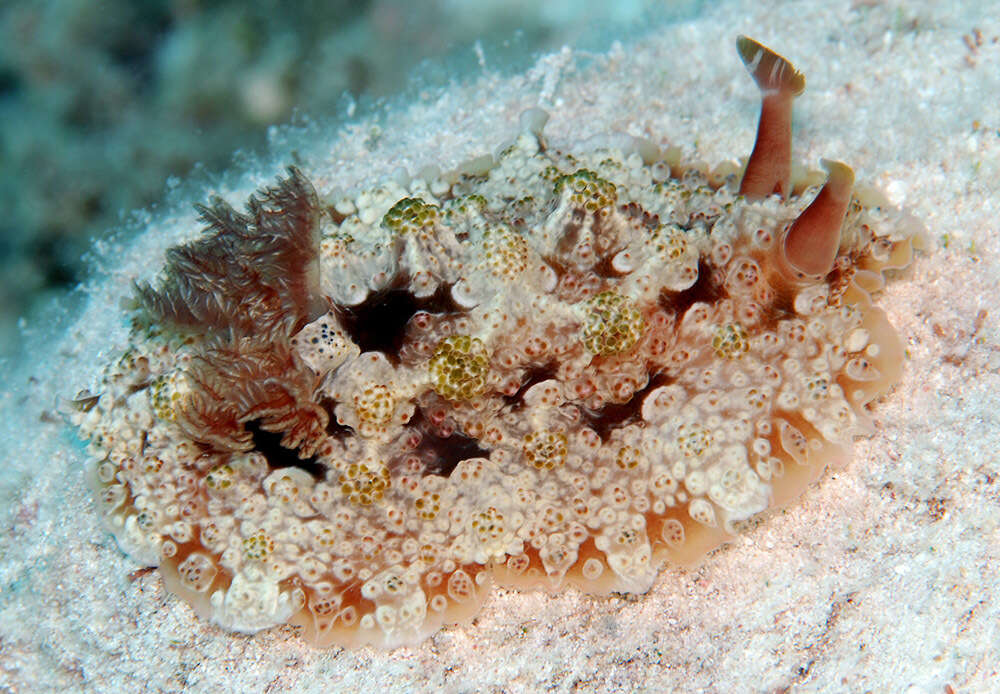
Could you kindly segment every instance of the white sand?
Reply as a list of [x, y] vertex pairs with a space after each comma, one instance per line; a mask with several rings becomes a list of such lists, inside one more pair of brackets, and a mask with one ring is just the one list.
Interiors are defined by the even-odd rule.
[[[129, 581], [135, 568], [100, 527], [82, 476], [81, 447], [67, 427], [43, 414], [85, 385], [124, 335], [118, 303], [131, 278], [156, 269], [162, 249], [197, 231], [189, 202], [205, 199], [193, 190], [177, 216], [155, 215], [149, 234], [127, 248], [104, 248], [108, 273], [62, 323], [34, 324], [35, 346], [26, 365], [8, 364], [0, 408], [3, 472], [0, 491], [0, 690], [17, 692], [78, 691], [587, 691], [783, 691], [972, 692], [1000, 691], [1000, 422], [1000, 333], [997, 322], [1000, 193], [1000, 4], [919, 2], [806, 2], [765, 10], [758, 1], [719, 2], [704, 19], [659, 30], [648, 40], [616, 50], [584, 70], [585, 58], [569, 52], [543, 59], [527, 76], [500, 78], [489, 74], [386, 121], [373, 152], [369, 125], [356, 126], [340, 141], [318, 138], [294, 142], [321, 188], [353, 187], [358, 179], [439, 161], [444, 167], [493, 147], [516, 132], [518, 112], [540, 102], [553, 114], [546, 134], [557, 144], [615, 129], [671, 141], [712, 162], [750, 151], [759, 98], [732, 47], [737, 33], [749, 33], [790, 57], [809, 79], [806, 93], [797, 101], [795, 155], [814, 163], [821, 155], [843, 159], [923, 220], [935, 245], [881, 299], [910, 354], [902, 384], [875, 406], [878, 434], [857, 444], [854, 462], [823, 477], [798, 503], [769, 517], [693, 572], [666, 569], [648, 595], [632, 599], [494, 592], [474, 625], [446, 629], [420, 647], [389, 652], [312, 651], [284, 629], [249, 637], [227, 634], [198, 620], [184, 603], [166, 594], [157, 572]], [[263, 166], [243, 179], [234, 203], [277, 172], [276, 166]], [[973, 52], [962, 39], [978, 27], [983, 44]]]

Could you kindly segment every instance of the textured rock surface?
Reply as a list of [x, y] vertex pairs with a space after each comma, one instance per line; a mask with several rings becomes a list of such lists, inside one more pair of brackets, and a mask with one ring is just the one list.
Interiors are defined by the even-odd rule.
[[[79, 307], [73, 327], [34, 353], [35, 363], [15, 367], [4, 404], [6, 534], [4, 538], [3, 675], [14, 687], [133, 688], [141, 682], [154, 689], [287, 686], [313, 692], [335, 687], [602, 690], [676, 687], [705, 690], [772, 689], [793, 686], [821, 689], [989, 689], [997, 684], [990, 648], [996, 645], [996, 464], [982, 452], [997, 448], [997, 338], [989, 302], [997, 284], [996, 237], [987, 234], [996, 210], [997, 107], [974, 97], [974, 89], [997, 90], [995, 27], [976, 17], [935, 16], [932, 4], [851, 9], [847, 4], [820, 8], [796, 5], [786, 37], [759, 36], [796, 60], [811, 82], [797, 106], [796, 157], [815, 162], [821, 155], [844, 159], [924, 220], [941, 247], [885, 292], [883, 306], [905, 339], [908, 381], [876, 407], [877, 434], [856, 445], [857, 457], [845, 470], [829, 474], [787, 513], [774, 514], [693, 572], [665, 570], [643, 600], [595, 599], [571, 592], [555, 597], [494, 590], [473, 626], [446, 629], [420, 647], [387, 653], [312, 651], [281, 629], [252, 637], [234, 637], [197, 620], [185, 603], [168, 596], [156, 574], [125, 578], [136, 565], [122, 558], [96, 522], [81, 475], [83, 454], [49, 414], [53, 399], [88, 383], [109, 355], [97, 353], [109, 339], [124, 346], [127, 330], [107, 310], [165, 248], [190, 238], [198, 223], [185, 205], [155, 221], [157, 231], [114, 253], [114, 268]], [[658, 32], [656, 38], [581, 66], [568, 54], [547, 58], [528, 76], [505, 80], [490, 76], [413, 108], [382, 128], [374, 152], [370, 125], [348, 129], [343, 140], [305, 153], [312, 170], [325, 160], [330, 174], [315, 181], [321, 191], [381, 178], [401, 163], [413, 171], [446, 157], [455, 165], [481, 152], [501, 123], [514, 123], [521, 110], [540, 103], [553, 113], [546, 134], [553, 143], [630, 127], [633, 135], [665, 135], [711, 162], [749, 149], [757, 100], [735, 63], [721, 64], [735, 34], [768, 23], [759, 10], [732, 2], [702, 22]], [[221, 193], [234, 202], [275, 178], [281, 158]], [[423, 140], [434, 137], [437, 156], [422, 160]], [[973, 26], [986, 38], [977, 47]]]

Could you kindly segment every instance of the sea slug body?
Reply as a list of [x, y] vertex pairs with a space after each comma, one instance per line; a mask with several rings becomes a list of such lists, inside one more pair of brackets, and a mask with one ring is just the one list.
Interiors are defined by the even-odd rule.
[[348, 198], [328, 199], [298, 169], [252, 198], [243, 213], [218, 199], [201, 209], [207, 235], [170, 251], [156, 286], [137, 284], [129, 345], [78, 400], [72, 418], [87, 444], [98, 510], [123, 550], [143, 564], [159, 566], [168, 587], [215, 624], [248, 633], [288, 622], [314, 645], [410, 645], [475, 614], [493, 584], [552, 591], [571, 585], [589, 593], [647, 591], [664, 562], [690, 566], [765, 509], [790, 501], [872, 426], [865, 407], [899, 380], [903, 356], [900, 340], [873, 299], [887, 271], [906, 267], [921, 239], [919, 224], [855, 183], [849, 166], [824, 160], [825, 172], [791, 175], [791, 114], [806, 81], [788, 61], [750, 38], [739, 37], [737, 49], [763, 93], [757, 143], [746, 166], [690, 166], [646, 140], [586, 152], [551, 149], [542, 134], [546, 114], [535, 108], [522, 118], [523, 133], [496, 155], [432, 180], [391, 181]]

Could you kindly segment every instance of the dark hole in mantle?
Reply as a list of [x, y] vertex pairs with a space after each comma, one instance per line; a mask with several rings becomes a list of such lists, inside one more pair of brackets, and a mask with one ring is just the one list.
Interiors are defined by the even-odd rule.
[[336, 439], [342, 441], [352, 435], [354, 431], [351, 427], [338, 422], [335, 412], [336, 403], [332, 398], [324, 397], [317, 401], [326, 411], [328, 415], [328, 421], [325, 430], [327, 434]]
[[510, 406], [514, 410], [520, 409], [524, 405], [523, 398], [527, 390], [538, 383], [555, 378], [556, 372], [556, 365], [553, 363], [549, 363], [539, 366], [533, 366], [528, 369], [517, 392], [512, 395], [503, 395], [502, 398], [506, 404]]
[[449, 477], [461, 461], [472, 458], [485, 458], [489, 456], [489, 451], [481, 447], [477, 440], [458, 431], [446, 437], [436, 432], [434, 427], [418, 409], [408, 425], [420, 433], [421, 439], [413, 452], [428, 466], [424, 474]]
[[324, 478], [326, 473], [326, 466], [318, 462], [315, 457], [303, 459], [299, 457], [296, 451], [281, 446], [282, 432], [269, 432], [261, 429], [259, 420], [254, 420], [246, 424], [246, 429], [251, 433], [255, 450], [263, 454], [271, 468], [276, 469], [295, 467], [308, 473], [315, 479], [320, 480]]
[[628, 401], [623, 403], [609, 403], [598, 410], [580, 409], [584, 419], [591, 428], [598, 434], [602, 441], [607, 441], [612, 431], [632, 423], [641, 421], [641, 407], [646, 396], [654, 389], [671, 383], [675, 379], [665, 374], [661, 373], [652, 376], [646, 385], [634, 393]]
[[694, 284], [687, 289], [677, 292], [666, 290], [661, 291], [659, 298], [659, 303], [662, 308], [680, 317], [695, 303], [702, 302], [711, 304], [724, 296], [725, 289], [712, 280], [712, 269], [703, 261], [699, 261], [698, 276]]
[[383, 352], [391, 362], [395, 362], [403, 344], [408, 322], [417, 313], [422, 311], [434, 314], [461, 312], [460, 308], [451, 297], [451, 285], [442, 285], [429, 297], [417, 298], [405, 287], [393, 288], [369, 295], [361, 304], [347, 307], [338, 306], [337, 311], [342, 327], [362, 352], [377, 351]]

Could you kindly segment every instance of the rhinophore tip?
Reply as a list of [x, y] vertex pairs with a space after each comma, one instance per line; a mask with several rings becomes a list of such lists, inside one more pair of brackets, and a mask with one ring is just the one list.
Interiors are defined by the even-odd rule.
[[740, 186], [740, 193], [751, 199], [762, 198], [777, 192], [786, 198], [790, 192], [791, 162], [791, 133], [792, 105], [795, 97], [802, 93], [805, 87], [805, 78], [788, 60], [751, 38], [742, 35], [737, 38], [737, 48], [741, 58], [762, 92], [762, 105], [755, 144]]

